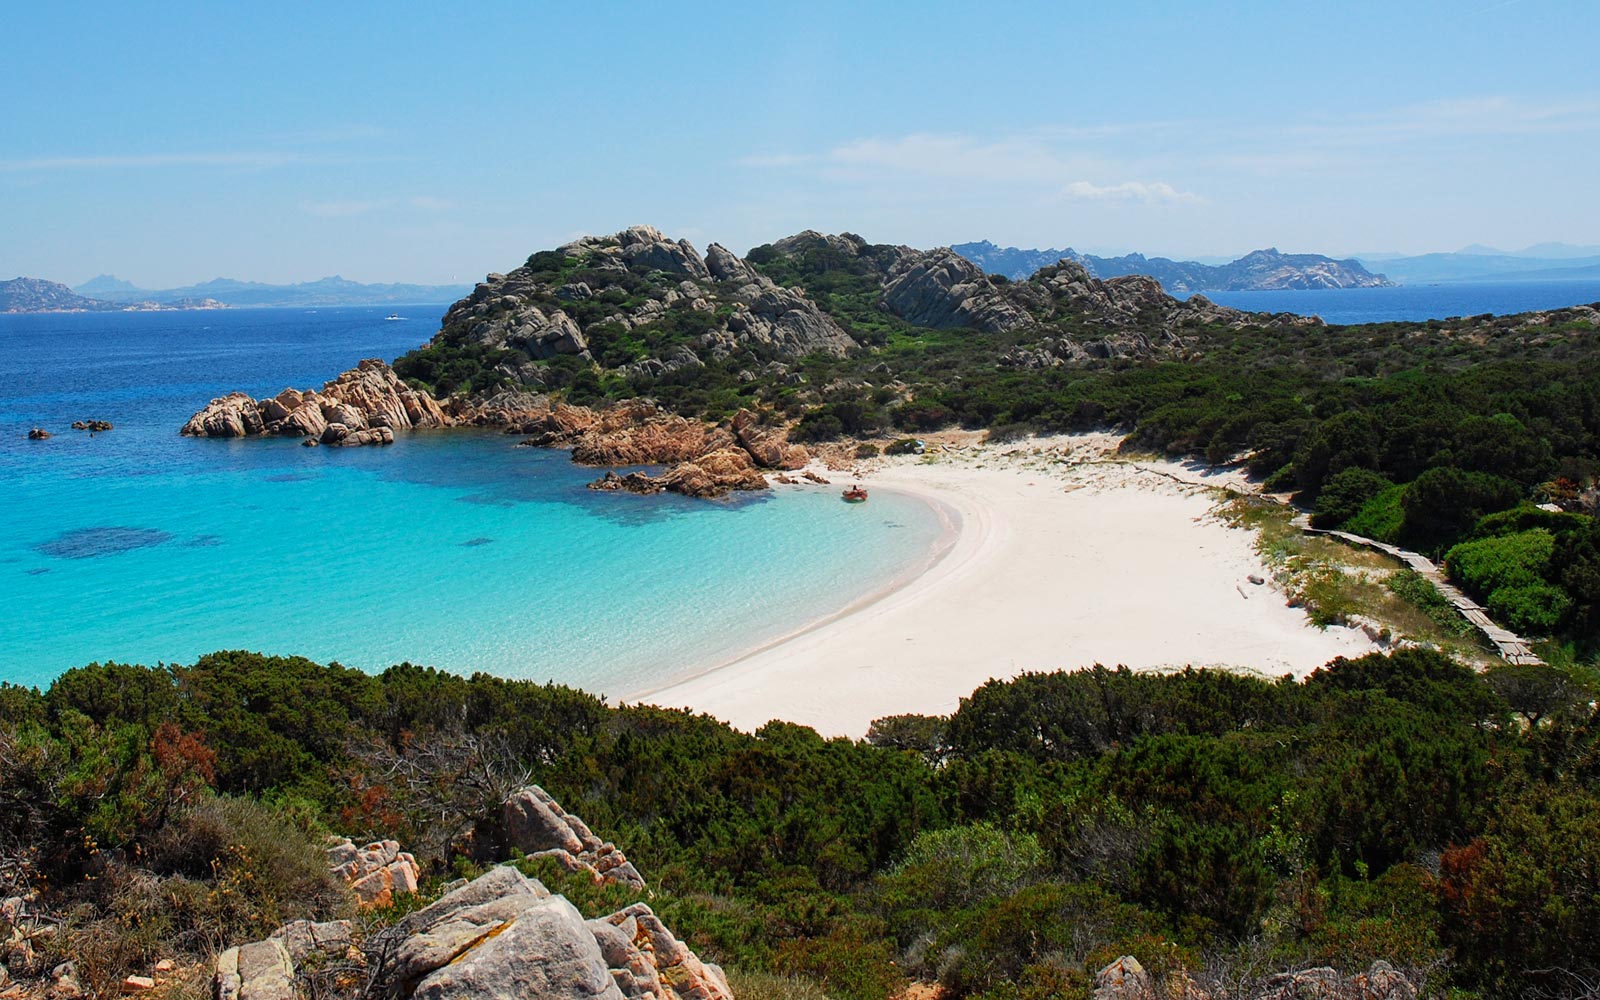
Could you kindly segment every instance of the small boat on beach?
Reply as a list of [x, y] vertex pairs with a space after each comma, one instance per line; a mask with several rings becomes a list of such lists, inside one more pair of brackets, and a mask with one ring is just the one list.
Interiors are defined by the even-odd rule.
[[841, 498], [848, 503], [861, 503], [866, 501], [868, 497], [867, 491], [858, 485], [844, 491]]

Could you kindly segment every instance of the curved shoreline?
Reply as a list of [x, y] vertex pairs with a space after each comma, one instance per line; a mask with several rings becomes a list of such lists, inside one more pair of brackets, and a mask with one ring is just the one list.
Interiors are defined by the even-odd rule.
[[1226, 526], [1209, 515], [1219, 477], [1173, 481], [1165, 476], [1191, 471], [1168, 463], [1083, 462], [1075, 452], [1082, 441], [1052, 439], [1004, 452], [992, 445], [936, 461], [892, 464], [861, 477], [876, 489], [906, 493], [952, 509], [960, 516], [959, 536], [946, 554], [923, 574], [729, 661], [628, 699], [706, 712], [750, 731], [776, 718], [813, 727], [826, 736], [861, 737], [875, 718], [904, 713], [947, 714], [984, 682], [1029, 671], [1123, 664], [1135, 670], [1222, 665], [1272, 675], [1304, 675], [1338, 655], [1357, 656], [1376, 648], [1362, 632], [1345, 628], [1317, 629], [1301, 610], [1287, 607], [1282, 592], [1249, 581], [1267, 575], [1248, 532]]
[[630, 692], [619, 697], [619, 703], [651, 701], [657, 694], [736, 667], [753, 658], [862, 612], [906, 590], [936, 581], [938, 572], [962, 545], [964, 520], [961, 512], [943, 498], [908, 489], [888, 487], [880, 490], [912, 497], [933, 509], [941, 520], [941, 533], [930, 552], [916, 563], [887, 582], [839, 609], [809, 621], [783, 634], [765, 639], [712, 665], [679, 675], [668, 681]]

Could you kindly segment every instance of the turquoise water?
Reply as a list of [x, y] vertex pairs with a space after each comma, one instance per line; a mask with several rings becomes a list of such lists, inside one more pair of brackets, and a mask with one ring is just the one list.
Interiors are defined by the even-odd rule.
[[[65, 669], [91, 661], [182, 662], [223, 647], [293, 654], [375, 670], [400, 661], [572, 684], [621, 697], [711, 666], [841, 608], [922, 565], [943, 532], [938, 514], [915, 499], [880, 492], [865, 507], [842, 504], [833, 488], [789, 489], [731, 503], [597, 493], [583, 488], [597, 470], [573, 467], [565, 453], [514, 447], [515, 437], [469, 431], [421, 432], [383, 449], [306, 449], [289, 440], [197, 441], [176, 436], [184, 419], [213, 395], [239, 387], [257, 393], [317, 384], [365, 356], [393, 357], [431, 334], [441, 309], [408, 310], [409, 323], [384, 323], [382, 309], [0, 317], [0, 680], [42, 685]], [[113, 420], [117, 429], [93, 436], [66, 428], [73, 419]], [[49, 441], [24, 440], [31, 425], [53, 431]]]

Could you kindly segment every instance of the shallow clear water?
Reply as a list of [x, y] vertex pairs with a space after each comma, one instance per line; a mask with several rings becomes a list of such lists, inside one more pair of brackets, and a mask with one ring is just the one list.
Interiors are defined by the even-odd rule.
[[1270, 291], [1227, 291], [1205, 292], [1206, 297], [1219, 304], [1244, 310], [1318, 315], [1332, 325], [1398, 321], [1420, 321], [1492, 313], [1501, 315], [1600, 302], [1600, 281], [1574, 281], [1517, 281], [1403, 286], [1372, 288]]
[[[572, 466], [565, 453], [514, 447], [515, 437], [466, 431], [416, 432], [383, 449], [302, 448], [293, 440], [209, 441], [179, 438], [177, 428], [208, 398], [236, 388], [259, 394], [316, 385], [364, 357], [394, 357], [432, 334], [443, 307], [402, 309], [406, 323], [384, 322], [384, 308], [0, 317], [0, 680], [40, 685], [67, 668], [96, 660], [185, 662], [213, 649], [244, 648], [377, 669], [404, 660], [452, 669], [565, 682], [616, 697], [713, 665], [843, 607], [922, 564], [943, 528], [934, 510], [909, 497], [880, 493], [866, 506], [843, 505], [832, 488], [788, 489], [734, 504], [598, 493], [584, 489], [597, 471]], [[94, 435], [67, 429], [73, 419], [110, 419], [116, 430]], [[31, 425], [53, 431], [47, 442], [25, 440]]]

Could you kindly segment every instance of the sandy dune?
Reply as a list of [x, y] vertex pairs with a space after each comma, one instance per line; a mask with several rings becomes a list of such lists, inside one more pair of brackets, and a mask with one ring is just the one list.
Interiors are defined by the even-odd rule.
[[873, 718], [900, 713], [949, 713], [962, 697], [990, 678], [1100, 663], [1138, 668], [1227, 665], [1274, 675], [1304, 675], [1337, 655], [1358, 655], [1374, 648], [1363, 632], [1342, 628], [1318, 629], [1273, 586], [1250, 584], [1250, 574], [1265, 575], [1249, 532], [1230, 528], [1208, 515], [1217, 498], [1214, 489], [1172, 481], [1201, 477], [1173, 463], [1067, 462], [1065, 456], [1092, 457], [1100, 442], [1058, 437], [1011, 449], [959, 449], [924, 461], [906, 460], [868, 473], [870, 487], [911, 492], [946, 504], [959, 521], [955, 541], [935, 565], [900, 588], [817, 627], [705, 674], [641, 696], [637, 700], [704, 711], [750, 730], [775, 717], [812, 726], [826, 735], [862, 736]]

